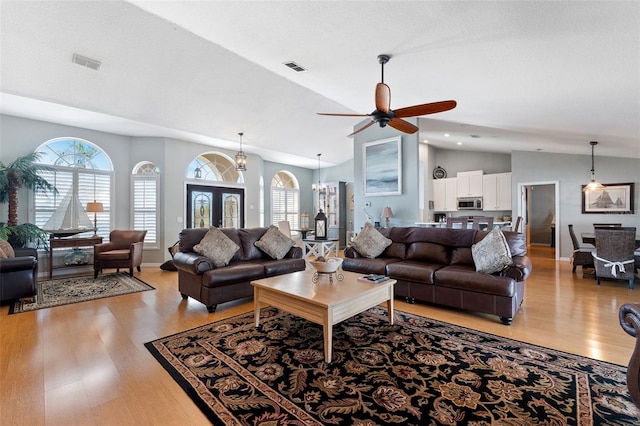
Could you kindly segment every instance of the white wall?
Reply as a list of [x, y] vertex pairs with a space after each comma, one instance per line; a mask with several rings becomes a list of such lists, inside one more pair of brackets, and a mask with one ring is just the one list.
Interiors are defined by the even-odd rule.
[[589, 182], [590, 177], [591, 159], [590, 155], [576, 155], [535, 152], [514, 151], [511, 156], [512, 162], [512, 199], [514, 217], [517, 211], [518, 198], [517, 189], [519, 183], [527, 183], [559, 181], [560, 205], [560, 211], [556, 213], [556, 231], [560, 236], [560, 258], [570, 258], [572, 251], [572, 245], [568, 231], [568, 224], [573, 224], [575, 233], [592, 231], [592, 223], [605, 222], [619, 222], [626, 226], [634, 226], [640, 229], [639, 201], [640, 181], [640, 159], [609, 157], [596, 157], [595, 161], [596, 177], [600, 183], [614, 183], [635, 182], [634, 204], [635, 214], [629, 215], [583, 214], [581, 206], [582, 198], [581, 186]]

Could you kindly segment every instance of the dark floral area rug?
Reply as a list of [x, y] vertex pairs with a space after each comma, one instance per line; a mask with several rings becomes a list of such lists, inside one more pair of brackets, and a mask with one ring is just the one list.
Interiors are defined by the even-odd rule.
[[553, 350], [397, 311], [395, 325], [389, 326], [385, 308], [377, 307], [334, 326], [332, 364], [324, 363], [322, 327], [270, 307], [261, 310], [261, 325], [256, 329], [252, 312], [206, 325], [144, 344], [214, 424], [271, 425], [417, 425], [498, 424], [521, 425], [544, 424], [569, 425], [637, 425], [640, 415], [627, 392], [625, 367]]
[[10, 306], [9, 314], [19, 313], [69, 304], [149, 290], [154, 290], [154, 288], [140, 280], [125, 273], [114, 273], [110, 274], [101, 274], [94, 281], [93, 276], [72, 277], [38, 281], [38, 291], [35, 304], [17, 300]]

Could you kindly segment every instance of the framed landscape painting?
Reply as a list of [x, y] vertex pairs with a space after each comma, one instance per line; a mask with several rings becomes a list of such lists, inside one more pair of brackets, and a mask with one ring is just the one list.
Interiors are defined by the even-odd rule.
[[586, 192], [584, 189], [586, 185], [582, 185], [582, 214], [634, 214], [634, 183], [616, 183], [614, 184], [603, 184], [604, 189], [600, 190], [594, 190]]
[[401, 136], [391, 138], [367, 143], [363, 143], [363, 168], [364, 196], [372, 196], [402, 195], [402, 167], [401, 144]]

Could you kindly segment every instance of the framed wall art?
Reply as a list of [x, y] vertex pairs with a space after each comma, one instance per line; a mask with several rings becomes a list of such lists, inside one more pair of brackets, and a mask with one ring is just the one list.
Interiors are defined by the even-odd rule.
[[363, 168], [364, 196], [377, 196], [398, 195], [402, 195], [402, 166], [401, 143], [401, 136], [391, 138], [363, 144]]
[[614, 184], [603, 184], [604, 189], [600, 190], [593, 190], [588, 192], [584, 191], [586, 185], [582, 185], [582, 214], [634, 214], [634, 183], [616, 183]]

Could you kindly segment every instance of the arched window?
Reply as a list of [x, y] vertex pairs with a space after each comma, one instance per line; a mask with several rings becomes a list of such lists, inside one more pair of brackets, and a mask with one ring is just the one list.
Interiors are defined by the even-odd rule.
[[[63, 202], [66, 198], [79, 202], [82, 214], [88, 202], [96, 201], [102, 203], [104, 211], [95, 214], [98, 234], [107, 240], [111, 227], [111, 194], [113, 174], [112, 162], [105, 152], [96, 145], [88, 141], [77, 138], [64, 137], [48, 140], [35, 151], [41, 153], [39, 163], [48, 165], [53, 169], [39, 174], [59, 190], [55, 194], [36, 191], [34, 205], [35, 216], [34, 223], [38, 226], [44, 228], [47, 223], [54, 215], [63, 217], [59, 210], [64, 207]], [[68, 228], [78, 227], [78, 217], [73, 214], [76, 223], [63, 223], [59, 227]], [[95, 217], [90, 217], [91, 226]]]
[[160, 172], [154, 163], [144, 161], [135, 166], [132, 172], [132, 229], [139, 230], [147, 230], [145, 241], [145, 248], [158, 248], [159, 198], [159, 178]]
[[187, 174], [188, 178], [210, 181], [236, 183], [244, 183], [244, 178], [242, 172], [235, 169], [235, 164], [233, 160], [225, 155], [220, 153], [211, 152], [199, 155], [190, 163]]
[[273, 225], [277, 225], [279, 221], [289, 221], [292, 230], [299, 228], [299, 187], [298, 182], [294, 175], [286, 171], [280, 171], [274, 175], [271, 185], [271, 216]]

